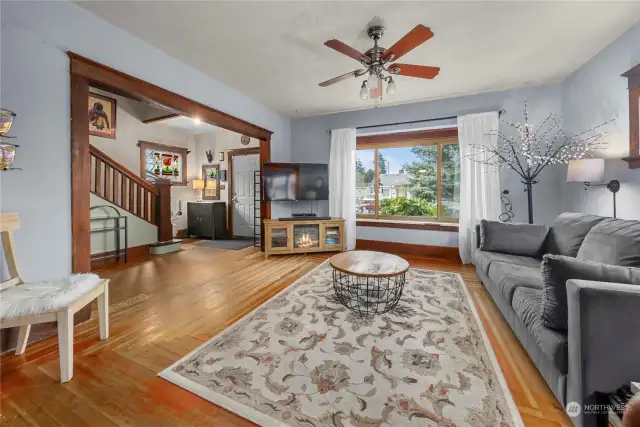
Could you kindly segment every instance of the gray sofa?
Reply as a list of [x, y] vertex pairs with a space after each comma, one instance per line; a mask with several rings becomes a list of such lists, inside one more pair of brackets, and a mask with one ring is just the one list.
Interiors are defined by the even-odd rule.
[[[517, 224], [513, 225], [484, 221], [478, 226], [478, 248], [476, 252], [476, 269], [479, 277], [506, 320], [563, 407], [570, 401], [582, 405], [595, 404], [595, 391], [612, 391], [631, 380], [640, 380], [640, 221], [629, 221], [582, 214], [566, 213], [559, 216], [551, 226]], [[582, 412], [572, 419], [577, 427], [592, 427], [596, 425], [596, 416]], [[557, 307], [550, 303], [555, 296], [547, 292], [556, 292], [567, 306]], [[559, 270], [563, 278], [561, 286], [548, 286]], [[548, 319], [550, 309], [555, 311], [555, 319]]]

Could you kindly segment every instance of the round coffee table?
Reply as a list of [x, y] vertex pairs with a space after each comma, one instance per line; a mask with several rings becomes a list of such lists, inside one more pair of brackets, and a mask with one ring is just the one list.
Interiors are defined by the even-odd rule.
[[341, 253], [331, 257], [329, 261], [333, 269], [333, 283], [335, 294], [340, 302], [355, 313], [366, 316], [383, 313], [393, 309], [400, 300], [405, 282], [405, 273], [410, 268], [407, 261], [397, 256], [380, 252], [368, 251], [351, 251]]

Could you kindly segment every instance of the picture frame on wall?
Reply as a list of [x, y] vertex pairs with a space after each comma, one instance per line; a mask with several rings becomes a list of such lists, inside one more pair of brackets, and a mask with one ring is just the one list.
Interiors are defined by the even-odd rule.
[[220, 200], [220, 166], [217, 164], [211, 164], [209, 165], [202, 165], [202, 178], [204, 181], [204, 188], [202, 191], [203, 195], [202, 200]]
[[112, 139], [116, 139], [116, 111], [117, 103], [116, 99], [89, 92], [89, 108], [88, 112], [89, 118], [89, 135]]

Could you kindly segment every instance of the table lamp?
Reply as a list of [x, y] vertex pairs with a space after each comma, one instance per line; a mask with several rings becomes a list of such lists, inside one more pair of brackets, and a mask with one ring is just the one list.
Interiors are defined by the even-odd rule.
[[605, 159], [582, 159], [578, 160], [570, 160], [568, 166], [567, 182], [583, 182], [586, 190], [591, 186], [598, 187], [604, 187], [613, 193], [613, 216], [615, 219], [617, 214], [616, 207], [616, 194], [620, 188], [620, 184], [618, 180], [612, 180], [607, 183], [601, 184], [594, 184], [594, 182], [602, 182], [604, 178]]
[[[200, 195], [203, 193], [201, 192], [205, 187], [204, 180], [200, 179], [195, 179], [193, 180], [192, 181], [192, 189], [197, 190], [198, 190]], [[202, 196], [198, 197], [197, 201], [200, 202], [202, 201]]]

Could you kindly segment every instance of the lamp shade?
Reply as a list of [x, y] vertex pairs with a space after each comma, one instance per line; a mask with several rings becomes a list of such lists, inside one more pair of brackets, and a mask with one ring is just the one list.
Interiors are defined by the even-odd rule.
[[206, 189], [209, 190], [215, 190], [216, 188], [216, 181], [214, 180], [207, 180], [206, 183]]
[[198, 179], [194, 179], [192, 182], [192, 188], [195, 190], [200, 190], [204, 189], [204, 180]]
[[567, 182], [602, 182], [604, 177], [604, 170], [605, 164], [604, 159], [582, 159], [578, 160], [570, 160], [568, 166]]

